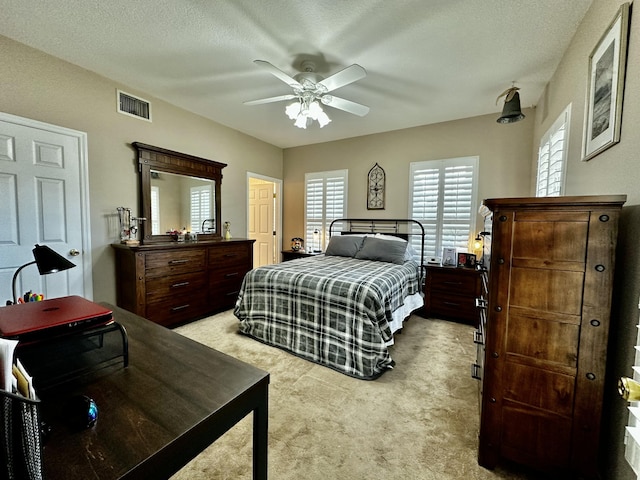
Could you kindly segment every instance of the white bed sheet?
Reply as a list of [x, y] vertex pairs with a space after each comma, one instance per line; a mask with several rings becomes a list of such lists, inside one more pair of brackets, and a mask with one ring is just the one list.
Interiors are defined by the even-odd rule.
[[[403, 327], [404, 320], [415, 310], [422, 307], [424, 304], [424, 300], [421, 293], [417, 293], [408, 296], [404, 300], [404, 304], [393, 312], [392, 316], [393, 316], [390, 326], [392, 333], [394, 334]], [[389, 341], [385, 345], [389, 346], [394, 344], [394, 337]]]

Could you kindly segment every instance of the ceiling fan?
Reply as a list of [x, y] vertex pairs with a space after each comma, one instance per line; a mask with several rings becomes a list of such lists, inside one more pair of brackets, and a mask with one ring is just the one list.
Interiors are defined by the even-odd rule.
[[310, 60], [304, 60], [301, 64], [303, 71], [292, 77], [265, 60], [253, 60], [256, 64], [270, 72], [274, 76], [287, 84], [293, 89], [294, 93], [245, 102], [244, 105], [256, 105], [291, 100], [296, 100], [286, 107], [285, 111], [290, 118], [296, 120], [295, 125], [300, 128], [306, 128], [313, 120], [317, 120], [322, 128], [331, 121], [321, 108], [320, 103], [324, 105], [339, 109], [358, 116], [364, 116], [370, 111], [368, 106], [328, 94], [332, 91], [366, 77], [366, 70], [356, 63], [328, 77], [324, 78], [315, 72], [315, 63]]

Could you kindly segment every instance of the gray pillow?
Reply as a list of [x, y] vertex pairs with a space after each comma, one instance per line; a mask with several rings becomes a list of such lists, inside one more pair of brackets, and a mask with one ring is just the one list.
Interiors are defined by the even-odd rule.
[[372, 260], [392, 263], [400, 265], [404, 263], [405, 257], [405, 252], [407, 248], [407, 241], [388, 240], [372, 237], [365, 237], [364, 242], [362, 247], [355, 256], [357, 259]]
[[332, 236], [326, 250], [324, 255], [335, 256], [354, 257], [361, 247], [365, 237], [357, 236], [348, 235], [344, 236]]

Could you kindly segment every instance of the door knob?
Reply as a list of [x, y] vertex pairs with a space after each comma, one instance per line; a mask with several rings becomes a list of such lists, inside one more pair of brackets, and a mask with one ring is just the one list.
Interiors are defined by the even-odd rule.
[[70, 253], [71, 256], [76, 256], [80, 255], [80, 251], [76, 249], [71, 249], [69, 253]]
[[618, 391], [621, 397], [629, 402], [634, 401], [640, 401], [640, 383], [630, 378], [625, 377], [621, 377], [618, 382]]

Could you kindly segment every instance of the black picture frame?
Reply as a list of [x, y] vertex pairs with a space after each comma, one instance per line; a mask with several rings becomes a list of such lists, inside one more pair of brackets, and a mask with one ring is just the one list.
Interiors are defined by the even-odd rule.
[[583, 161], [588, 161], [620, 141], [623, 99], [627, 56], [627, 49], [629, 26], [629, 3], [624, 3], [620, 7], [616, 15], [592, 52], [589, 58], [588, 85], [583, 137]]

